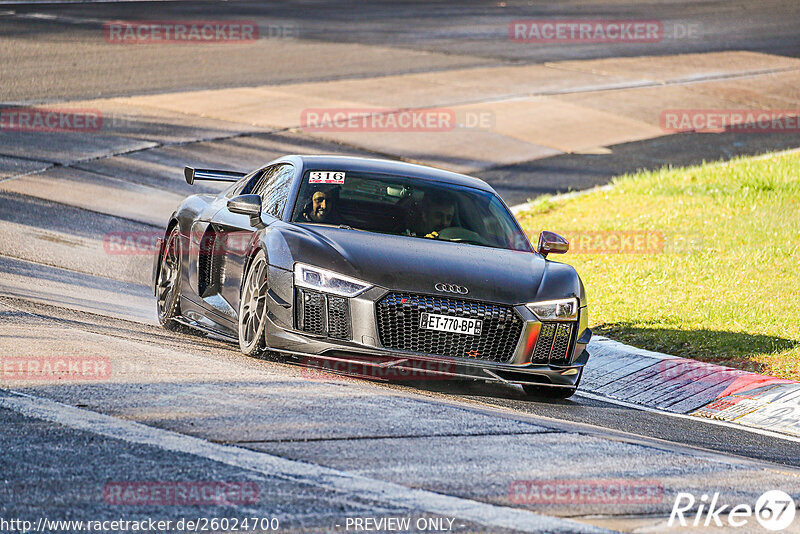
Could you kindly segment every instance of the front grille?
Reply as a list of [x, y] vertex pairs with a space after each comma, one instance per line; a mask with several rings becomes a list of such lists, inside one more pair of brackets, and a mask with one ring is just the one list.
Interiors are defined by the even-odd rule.
[[553, 344], [553, 340], [557, 324], [555, 323], [543, 323], [533, 352], [532, 359], [532, 363], [548, 363]]
[[[441, 296], [422, 295], [406, 293], [390, 293], [377, 304], [377, 320], [381, 344], [387, 348], [433, 355], [468, 358], [499, 362], [510, 362], [521, 335], [523, 322], [510, 306], [457, 299]], [[466, 318], [480, 319], [483, 323], [480, 335], [463, 334], [434, 331], [420, 328], [420, 317], [423, 312]]]
[[332, 338], [347, 339], [350, 337], [349, 326], [349, 309], [348, 302], [346, 298], [328, 295], [327, 300], [328, 334]]
[[341, 339], [350, 339], [350, 324], [349, 301], [345, 298], [297, 288], [296, 312], [298, 329], [311, 333]]
[[569, 351], [572, 339], [574, 323], [569, 322], [561, 323], [543, 322], [532, 355], [532, 363], [539, 363], [568, 364], [570, 359]]
[[321, 293], [309, 291], [298, 290], [298, 308], [299, 315], [298, 319], [300, 329], [304, 331], [320, 335], [324, 334], [325, 330], [325, 306], [324, 297]]

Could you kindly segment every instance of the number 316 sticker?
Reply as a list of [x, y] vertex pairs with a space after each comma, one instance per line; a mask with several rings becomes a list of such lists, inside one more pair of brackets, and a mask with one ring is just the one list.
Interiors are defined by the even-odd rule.
[[309, 183], [316, 184], [344, 184], [345, 180], [345, 172], [321, 171], [313, 171], [309, 173]]

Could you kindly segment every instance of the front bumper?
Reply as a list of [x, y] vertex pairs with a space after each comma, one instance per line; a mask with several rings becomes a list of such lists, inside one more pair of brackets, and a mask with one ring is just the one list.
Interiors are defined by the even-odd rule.
[[557, 387], [576, 387], [589, 356], [586, 347], [591, 336], [585, 306], [580, 309], [566, 357], [555, 363], [531, 363], [532, 353], [543, 324], [524, 306], [512, 306], [522, 322], [522, 329], [512, 354], [503, 362], [463, 357], [453, 357], [390, 349], [381, 345], [377, 313], [378, 304], [391, 290], [376, 287], [355, 298], [349, 299], [350, 329], [347, 339], [336, 339], [299, 330], [295, 308], [299, 306], [296, 294], [279, 302], [270, 302], [266, 336], [267, 343], [272, 350], [290, 355], [305, 365], [346, 374], [356, 374], [378, 379], [428, 380], [432, 379], [465, 378], [516, 384], [539, 384]]

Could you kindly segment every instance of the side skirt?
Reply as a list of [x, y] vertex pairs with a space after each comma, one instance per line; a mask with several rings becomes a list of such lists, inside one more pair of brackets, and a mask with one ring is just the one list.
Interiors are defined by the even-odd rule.
[[221, 332], [202, 325], [197, 322], [182, 316], [174, 318], [176, 319], [173, 319], [183, 325], [199, 331], [213, 338], [223, 341], [233, 343], [238, 343], [238, 339], [226, 333]]

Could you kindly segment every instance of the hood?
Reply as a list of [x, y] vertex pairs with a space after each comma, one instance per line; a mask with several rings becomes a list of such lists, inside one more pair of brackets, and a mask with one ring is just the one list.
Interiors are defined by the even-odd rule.
[[580, 296], [580, 283], [573, 267], [545, 260], [540, 254], [418, 238], [380, 234], [322, 226], [293, 226], [292, 231], [283, 234], [294, 260], [325, 268], [389, 289], [430, 294], [441, 293], [434, 288], [435, 283], [454, 284], [468, 288], [469, 292], [460, 298], [515, 304], [574, 295]]

